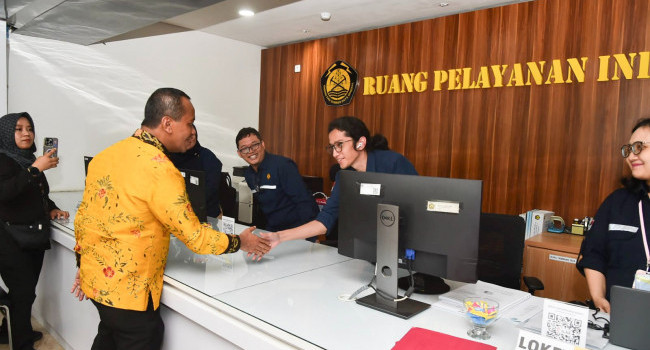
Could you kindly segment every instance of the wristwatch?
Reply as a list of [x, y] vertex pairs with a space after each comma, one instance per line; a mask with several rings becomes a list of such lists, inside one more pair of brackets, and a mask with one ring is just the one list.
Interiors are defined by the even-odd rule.
[[33, 176], [38, 176], [40, 174], [40, 170], [37, 168], [33, 166], [29, 166], [27, 169], [28, 172]]

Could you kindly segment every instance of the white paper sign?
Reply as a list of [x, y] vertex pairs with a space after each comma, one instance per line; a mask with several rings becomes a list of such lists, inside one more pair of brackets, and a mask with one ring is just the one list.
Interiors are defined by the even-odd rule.
[[589, 309], [586, 307], [575, 305], [549, 299], [545, 299], [544, 302], [541, 334], [546, 337], [560, 341], [565, 343], [582, 347], [586, 347], [587, 330], [587, 326], [589, 314]]
[[234, 234], [235, 232], [235, 219], [231, 217], [223, 216], [222, 217], [221, 222], [222, 228], [222, 232], [226, 233], [227, 234]]
[[362, 183], [360, 186], [360, 194], [362, 195], [366, 195], [379, 196], [381, 192], [381, 186], [380, 184], [376, 184]]
[[190, 183], [194, 185], [199, 185], [199, 178], [194, 176], [190, 176]]
[[584, 348], [574, 345], [566, 344], [566, 343], [524, 330], [520, 330], [517, 342], [515, 349], [538, 349], [561, 350], [575, 350], [582, 349]]
[[460, 210], [460, 202], [438, 201], [427, 201], [427, 211], [441, 212], [448, 213], [459, 214]]

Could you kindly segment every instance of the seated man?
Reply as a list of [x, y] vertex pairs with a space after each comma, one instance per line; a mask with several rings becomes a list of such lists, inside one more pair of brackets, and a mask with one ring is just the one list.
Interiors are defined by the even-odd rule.
[[218, 217], [221, 212], [219, 198], [219, 187], [221, 179], [222, 163], [212, 151], [200, 145], [198, 141], [198, 132], [188, 142], [189, 149], [183, 153], [172, 153], [168, 156], [177, 169], [199, 170], [205, 172], [206, 208], [206, 214], [210, 217]]
[[275, 231], [297, 227], [314, 219], [318, 213], [318, 208], [312, 196], [309, 192], [294, 162], [289, 158], [265, 152], [265, 145], [260, 134], [256, 129], [248, 127], [241, 129], [236, 137], [237, 152], [249, 165], [245, 172], [245, 179], [266, 218], [267, 223], [266, 230]]

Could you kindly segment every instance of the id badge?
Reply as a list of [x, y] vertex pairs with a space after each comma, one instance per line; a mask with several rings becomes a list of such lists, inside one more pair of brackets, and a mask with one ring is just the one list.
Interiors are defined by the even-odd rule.
[[650, 272], [645, 271], [640, 269], [636, 271], [635, 276], [634, 282], [632, 287], [636, 289], [650, 291]]

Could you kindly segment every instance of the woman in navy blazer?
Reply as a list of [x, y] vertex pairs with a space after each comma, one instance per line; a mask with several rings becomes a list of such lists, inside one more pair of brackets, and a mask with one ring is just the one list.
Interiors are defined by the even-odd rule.
[[[387, 140], [383, 135], [377, 134], [371, 137], [368, 129], [363, 121], [355, 117], [345, 116], [333, 120], [328, 127], [329, 144], [326, 149], [336, 160], [342, 170], [347, 170], [414, 175], [418, 174], [411, 162], [401, 154], [388, 150]], [[339, 189], [335, 182], [332, 194], [316, 219], [298, 227], [291, 229], [263, 234], [265, 238], [270, 239], [272, 248], [284, 241], [309, 238], [327, 233], [334, 227], [338, 219], [339, 201]]]

